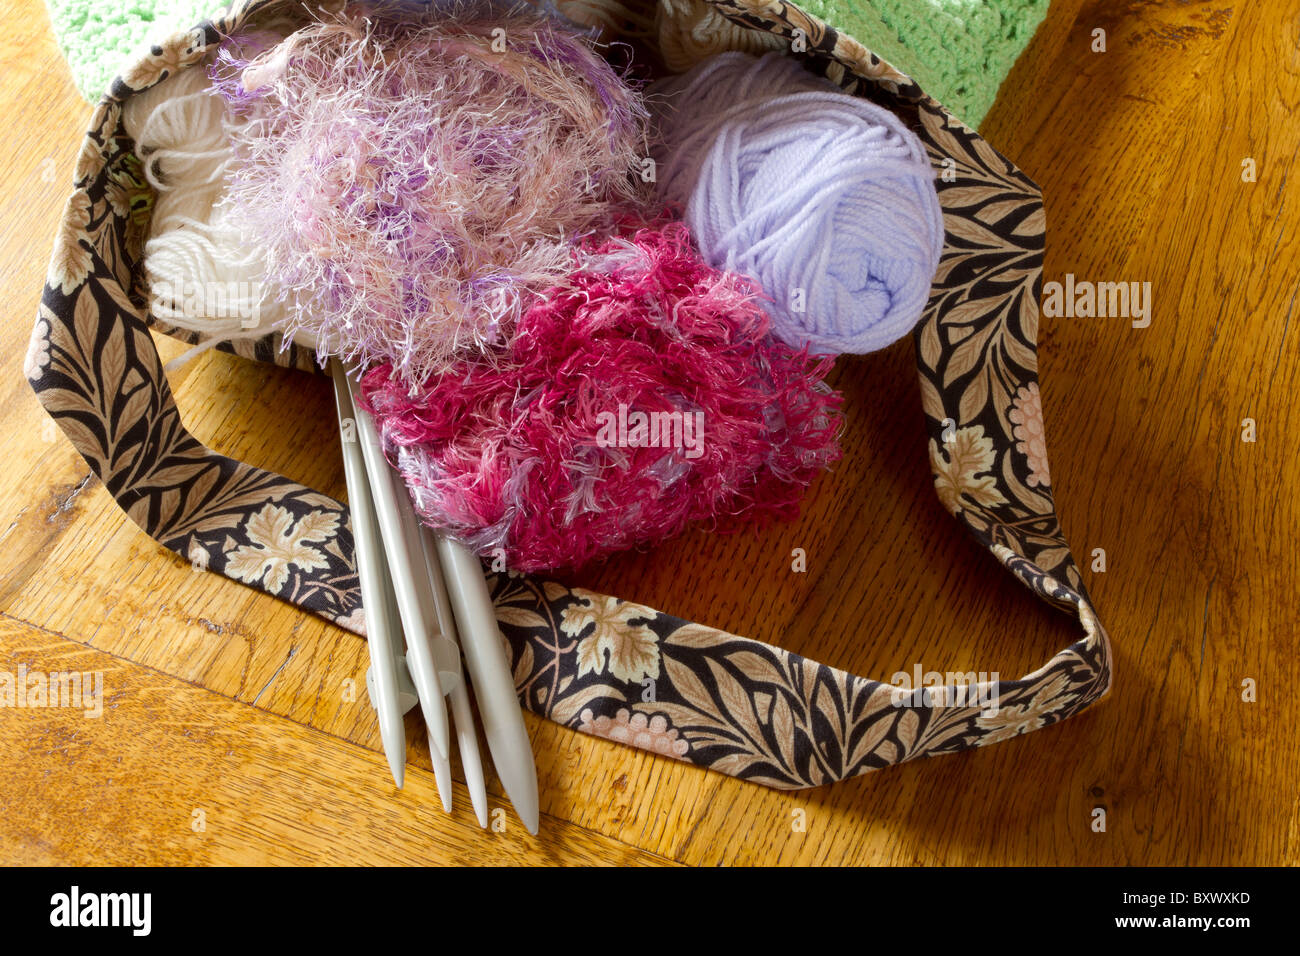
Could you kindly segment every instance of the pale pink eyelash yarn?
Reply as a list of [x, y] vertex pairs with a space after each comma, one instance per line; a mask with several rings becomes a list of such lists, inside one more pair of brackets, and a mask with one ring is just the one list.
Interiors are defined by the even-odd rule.
[[349, 12], [297, 32], [279, 44], [257, 35], [229, 39], [214, 70], [214, 83], [240, 121], [231, 130], [237, 162], [224, 203], [228, 216], [268, 257], [267, 278], [288, 297], [284, 333], [362, 366], [383, 361], [411, 387], [449, 368], [457, 359], [506, 342], [518, 318], [541, 290], [564, 276], [575, 241], [609, 228], [618, 211], [641, 208], [646, 198], [639, 171], [646, 152], [644, 108], [639, 95], [581, 36], [536, 14], [423, 19], [406, 10], [400, 20]]

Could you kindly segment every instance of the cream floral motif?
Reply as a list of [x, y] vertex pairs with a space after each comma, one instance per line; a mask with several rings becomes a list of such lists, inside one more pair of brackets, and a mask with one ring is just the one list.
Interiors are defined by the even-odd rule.
[[116, 216], [125, 219], [131, 212], [132, 184], [124, 180], [119, 171], [117, 175], [110, 174], [105, 185], [105, 196]]
[[203, 34], [200, 30], [190, 30], [174, 35], [165, 41], [146, 57], [138, 61], [122, 75], [123, 82], [133, 89], [139, 90], [148, 87], [161, 78], [163, 74], [172, 75], [181, 67], [189, 65], [204, 57]]
[[631, 714], [627, 708], [619, 709], [614, 720], [604, 715], [593, 719], [593, 711], [588, 708], [581, 712], [579, 729], [583, 732], [666, 756], [684, 759], [689, 750], [689, 741], [679, 738], [677, 729], [669, 727], [666, 718], [657, 714], [651, 719], [641, 713]]
[[329, 563], [324, 553], [306, 542], [324, 542], [335, 535], [338, 525], [338, 514], [314, 510], [295, 522], [291, 513], [287, 509], [268, 503], [246, 522], [245, 532], [251, 544], [241, 545], [227, 553], [226, 573], [249, 584], [262, 583], [269, 592], [278, 594], [288, 579], [291, 564], [305, 571], [326, 568]]
[[82, 241], [90, 220], [91, 201], [85, 190], [79, 189], [70, 196], [66, 206], [47, 275], [47, 283], [50, 287], [59, 289], [65, 296], [69, 295], [87, 279], [92, 263], [92, 253]]
[[1028, 703], [1000, 707], [995, 715], [976, 717], [976, 726], [989, 732], [978, 739], [981, 745], [995, 743], [1043, 727], [1045, 716], [1060, 708], [1067, 701], [1061, 694], [1069, 684], [1064, 674], [1057, 674], [1049, 683], [1038, 691]]
[[1008, 413], [1008, 418], [1013, 424], [1013, 434], [1016, 439], [1016, 449], [1026, 457], [1030, 470], [1027, 482], [1030, 486], [1050, 487], [1050, 480], [1040, 391], [1037, 382], [1032, 382], [1018, 390], [1013, 400], [1013, 406]]
[[929, 446], [937, 493], [945, 507], [955, 515], [972, 504], [983, 507], [1004, 504], [1008, 501], [997, 488], [996, 476], [982, 473], [993, 470], [996, 456], [991, 438], [985, 435], [981, 424], [956, 430], [950, 442], [945, 442], [943, 451], [932, 438]]
[[24, 371], [27, 378], [33, 381], [38, 380], [43, 374], [45, 367], [49, 365], [50, 359], [50, 347], [49, 336], [51, 327], [47, 319], [42, 315], [38, 320], [33, 330], [24, 362]]
[[102, 149], [93, 137], [86, 136], [83, 141], [74, 171], [74, 183], [78, 186], [85, 186], [90, 179], [104, 164], [104, 154]]
[[638, 605], [628, 604], [614, 597], [575, 590], [580, 600], [564, 609], [560, 628], [571, 637], [576, 637], [594, 623], [594, 630], [579, 642], [577, 649], [578, 675], [605, 672], [608, 653], [608, 673], [623, 682], [638, 683], [645, 677], [659, 678], [659, 649], [657, 635], [644, 625], [630, 626], [631, 621], [646, 614], [646, 610]]

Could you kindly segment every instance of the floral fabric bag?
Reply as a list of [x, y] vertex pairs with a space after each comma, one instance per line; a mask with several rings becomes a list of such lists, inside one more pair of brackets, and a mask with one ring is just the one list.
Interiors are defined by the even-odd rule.
[[[523, 707], [558, 723], [776, 788], [814, 787], [907, 760], [989, 744], [1073, 716], [1106, 694], [1111, 680], [1111, 649], [1059, 526], [1048, 481], [1037, 384], [1036, 342], [1045, 224], [1041, 192], [1022, 172], [914, 84], [852, 39], [782, 0], [708, 0], [731, 23], [790, 42], [790, 49], [852, 96], [866, 96], [901, 115], [925, 143], [933, 162], [946, 226], [945, 248], [927, 309], [914, 335], [936, 492], [949, 511], [1034, 595], [1078, 621], [1079, 638], [1025, 677], [929, 695], [846, 673], [765, 643], [689, 622], [627, 601], [527, 576], [488, 576]], [[151, 195], [121, 121], [124, 100], [195, 63], [242, 23], [289, 7], [287, 0], [237, 0], [226, 15], [166, 40], [114, 82], [97, 107], [82, 149], [40, 305], [26, 372], [38, 397], [131, 520], [171, 551], [290, 601], [357, 633], [364, 633], [346, 506], [323, 493], [209, 450], [185, 430], [148, 328], [187, 338], [149, 316], [139, 263], [150, 222]], [[255, 360], [317, 371], [313, 355], [270, 338], [225, 347]], [[311, 544], [319, 560], [268, 568], [259, 555], [287, 532]], [[632, 669], [583, 666], [624, 639], [638, 642], [644, 664]], [[642, 701], [642, 678], [655, 679], [654, 701]]]

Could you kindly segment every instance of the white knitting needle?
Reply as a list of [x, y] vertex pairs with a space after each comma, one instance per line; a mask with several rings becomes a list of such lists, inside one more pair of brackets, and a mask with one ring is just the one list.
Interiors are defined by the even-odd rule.
[[[376, 473], [369, 471], [372, 491], [376, 483], [385, 481], [390, 488], [398, 519], [396, 524], [380, 528], [389, 558], [388, 582], [398, 607], [406, 638], [405, 656], [399, 646], [394, 655], [412, 679], [429, 734], [431, 763], [444, 811], [451, 813], [453, 806], [453, 792], [448, 752], [438, 752], [430, 714], [446, 713], [443, 696], [447, 689], [462, 682], [459, 652], [454, 644], [433, 631], [438, 624], [435, 604], [422, 550], [418, 524], [404, 484], [398, 474], [384, 462]], [[405, 608], [393, 584], [399, 580], [407, 585]], [[360, 411], [359, 419], [373, 424], [366, 412]]]
[[[442, 687], [455, 688], [454, 693], [465, 694], [458, 649], [444, 637], [424, 641], [407, 639], [408, 649], [404, 657], [402, 653], [402, 642], [395, 627], [392, 634], [395, 639], [389, 642], [396, 665], [398, 686], [398, 703], [403, 714], [418, 705], [426, 712], [418, 690], [411, 675], [420, 672], [421, 666], [413, 659], [416, 655], [431, 654], [438, 662], [439, 680]], [[450, 813], [453, 808], [453, 790], [450, 763], [447, 757], [439, 755], [431, 744], [430, 756], [437, 787], [444, 811]], [[382, 587], [389, 621], [400, 621], [400, 612], [390, 573], [378, 574]], [[436, 611], [432, 608], [421, 618], [426, 621], [434, 619]], [[427, 573], [423, 559], [415, 574]], [[399, 501], [406, 500], [404, 485]], [[472, 715], [466, 724], [472, 728]], [[477, 747], [472, 755], [477, 762]], [[370, 490], [367, 486], [363, 491], [368, 495]], [[366, 686], [371, 686], [372, 676]], [[430, 604], [434, 600], [429, 593]]]
[[392, 650], [398, 621], [390, 616], [390, 604], [385, 598], [384, 578], [387, 570], [358, 434], [350, 434], [345, 423], [356, 422], [356, 414], [345, 374], [338, 360], [331, 360], [330, 364], [341, 431], [342, 452], [354, 541], [354, 553], [366, 616], [371, 679], [367, 684], [377, 716], [384, 749], [396, 786], [400, 789], [404, 784], [405, 738], [403, 711], [398, 701], [398, 678]]
[[[436, 548], [429, 548], [432, 531], [421, 533], [421, 549], [442, 636], [454, 642], [457, 631], [449, 603], [462, 621], [461, 630], [470, 632], [466, 661], [475, 685], [486, 736], [502, 784], [528, 830], [537, 833], [540, 813], [534, 760], [490, 599], [478, 561], [458, 544], [438, 538]], [[331, 371], [347, 391], [348, 407], [339, 413], [356, 422], [358, 442], [350, 450], [359, 445], [363, 468], [376, 453], [382, 468], [367, 471], [358, 479], [366, 493], [376, 486], [389, 490], [395, 539], [405, 540], [398, 529], [418, 526], [404, 488], [395, 488], [396, 475], [383, 458], [373, 420], [352, 401], [355, 387], [337, 362], [331, 362]], [[487, 798], [470, 705], [463, 681], [457, 681], [450, 689], [466, 783], [481, 826], [487, 826]], [[431, 756], [444, 808], [450, 809], [450, 772], [445, 749], [438, 754], [434, 729], [430, 727]], [[418, 584], [412, 589], [413, 633], [427, 637], [429, 616], [420, 605]], [[422, 710], [438, 712], [437, 706], [423, 707], [424, 699], [440, 683], [430, 667], [424, 678], [425, 690], [421, 695]], [[413, 586], [409, 573], [415, 561], [393, 570], [393, 577]], [[367, 493], [368, 501], [373, 519], [383, 513]], [[452, 668], [444, 652], [438, 667], [445, 673]], [[408, 653], [412, 674], [425, 669]], [[425, 642], [408, 638], [409, 645], [423, 649]], [[372, 607], [377, 598], [367, 599], [363, 588], [363, 603]], [[451, 589], [452, 601], [448, 600], [444, 579]], [[454, 570], [446, 573], [440, 565], [450, 564]], [[435, 551], [443, 552], [441, 563]]]
[[[378, 576], [389, 621], [395, 622], [391, 632], [391, 638], [388, 643], [393, 652], [397, 682], [397, 702], [403, 715], [419, 704], [418, 694], [407, 668], [400, 655], [403, 644], [403, 637], [400, 626], [396, 624], [401, 618], [391, 581], [386, 573]], [[373, 683], [373, 670], [367, 670], [367, 690], [371, 690]]]
[[[486, 828], [488, 824], [488, 808], [485, 777], [466, 683], [463, 679], [453, 684], [449, 694], [460, 756], [472, 804], [481, 827]], [[434, 596], [439, 627], [443, 636], [459, 644], [453, 612], [446, 589], [444, 575], [437, 553], [436, 536], [429, 527], [421, 526], [421, 540]]]
[[[384, 536], [390, 558], [391, 579], [406, 578], [410, 584], [411, 613], [401, 615], [406, 628], [407, 650], [405, 660], [417, 689], [425, 716], [434, 711], [434, 695], [439, 695], [436, 704], [444, 706], [440, 695], [451, 696], [453, 721], [474, 806], [486, 825], [486, 810], [480, 811], [475, 795], [475, 782], [485, 793], [472, 716], [469, 710], [461, 661], [440, 568], [429, 566], [424, 530], [400, 474], [385, 462], [379, 474], [371, 474], [372, 482], [385, 482], [390, 487], [395, 520], [391, 528], [399, 540], [395, 542]], [[453, 801], [449, 750], [441, 754], [430, 743], [431, 760], [444, 809], [450, 813]], [[362, 410], [360, 416], [373, 432], [373, 420]], [[393, 561], [405, 562], [401, 567], [393, 568]]]
[[[400, 475], [384, 461], [379, 473], [369, 472], [372, 487], [384, 481], [390, 490], [394, 513], [393, 532], [400, 540], [394, 544], [384, 535], [389, 555], [406, 561], [404, 567], [392, 569], [392, 578], [409, 578], [412, 586], [413, 623], [406, 625], [408, 663], [426, 714], [432, 709], [425, 702], [440, 687], [448, 693], [452, 707], [452, 716], [468, 790], [481, 826], [487, 827], [488, 811], [485, 781], [472, 712], [462, 670], [455, 621], [434, 542], [434, 533], [420, 523]], [[444, 808], [450, 811], [452, 792], [449, 760], [431, 747], [431, 758]], [[374, 448], [378, 448], [378, 435], [369, 416], [362, 409], [356, 418], [364, 443], [368, 434], [375, 442]], [[494, 616], [486, 590], [479, 598]], [[421, 680], [419, 674], [433, 675], [436, 669], [437, 678]], [[435, 624], [439, 637], [433, 637]]]
[[449, 749], [449, 732], [445, 700], [429, 646], [435, 622], [431, 602], [422, 598], [429, 586], [427, 576], [416, 573], [423, 568], [423, 554], [417, 532], [408, 521], [403, 521], [400, 502], [406, 495], [405, 488], [396, 489], [393, 473], [384, 456], [379, 436], [371, 418], [356, 402], [358, 384], [345, 374], [344, 381], [351, 394], [358, 438], [382, 539], [388, 558], [387, 565], [397, 598], [406, 635], [413, 680], [419, 693], [422, 709], [429, 731], [430, 747], [436, 757], [446, 761]]
[[[392, 488], [397, 520], [406, 541], [412, 529], [419, 546], [419, 554], [406, 554], [416, 587], [414, 597], [419, 602], [418, 619], [423, 630], [416, 635], [428, 638], [412, 640], [412, 631], [407, 631], [407, 659], [412, 676], [426, 670], [431, 673], [437, 667], [439, 686], [447, 691], [452, 707], [452, 720], [471, 801], [481, 827], [487, 827], [488, 809], [485, 778], [457, 640], [457, 629], [441, 566], [438, 559], [434, 533], [419, 521], [400, 475], [390, 467], [385, 467], [383, 475], [373, 476], [381, 480], [386, 477]], [[450, 812], [452, 791], [449, 760], [431, 748], [431, 760], [444, 809]], [[421, 705], [427, 712], [424, 701], [432, 689], [427, 687], [420, 695]], [[439, 637], [430, 636], [435, 620]], [[388, 552], [391, 556], [397, 550], [390, 546]], [[489, 601], [485, 591], [480, 599]], [[368, 417], [362, 410], [360, 419]]]
[[[411, 677], [414, 667], [410, 666], [409, 653], [403, 658], [401, 651], [402, 641], [398, 639], [391, 643], [394, 659], [397, 663], [398, 704], [404, 714], [420, 704], [419, 693]], [[449, 760], [438, 756], [430, 746], [431, 761], [439, 794], [445, 812], [451, 813], [453, 789], [451, 781]], [[380, 576], [389, 620], [400, 621], [400, 614], [390, 575], [384, 574]], [[372, 672], [367, 671], [367, 688], [372, 686]], [[451, 686], [451, 681], [444, 680], [444, 686]], [[398, 638], [397, 629], [394, 629], [394, 638]]]
[[458, 543], [438, 536], [436, 544], [453, 606], [465, 662], [473, 685], [489, 749], [499, 778], [518, 815], [531, 834], [538, 833], [540, 811], [535, 763], [505, 650], [479, 560]]

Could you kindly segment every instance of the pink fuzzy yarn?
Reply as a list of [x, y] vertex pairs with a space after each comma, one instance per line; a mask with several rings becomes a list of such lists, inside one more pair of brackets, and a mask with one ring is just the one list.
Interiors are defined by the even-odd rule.
[[504, 343], [537, 292], [564, 277], [574, 243], [584, 235], [608, 233], [617, 217], [646, 200], [639, 168], [647, 151], [644, 107], [638, 94], [584, 38], [526, 7], [507, 14], [473, 3], [450, 11], [400, 7], [400, 16], [354, 4], [279, 41], [260, 33], [239, 34], [225, 41], [213, 73], [215, 87], [227, 102], [236, 159], [224, 202], [230, 223], [266, 255], [268, 279], [288, 297], [284, 335], [317, 342], [319, 351], [364, 366], [384, 360], [411, 385], [445, 369], [463, 355]]
[[[681, 222], [624, 229], [619, 237], [579, 247], [571, 276], [542, 296], [521, 319], [513, 343], [496, 354], [467, 359], [413, 393], [387, 364], [370, 370], [362, 380], [363, 402], [375, 416], [391, 458], [402, 472], [423, 521], [488, 557], [503, 548], [507, 565], [522, 572], [577, 566], [627, 548], [657, 544], [700, 522], [722, 531], [797, 513], [800, 496], [815, 476], [839, 458], [840, 396], [823, 383], [832, 359], [811, 357], [773, 338], [753, 281], [713, 269], [701, 259]], [[637, 412], [649, 416], [643, 431], [637, 431]]]

